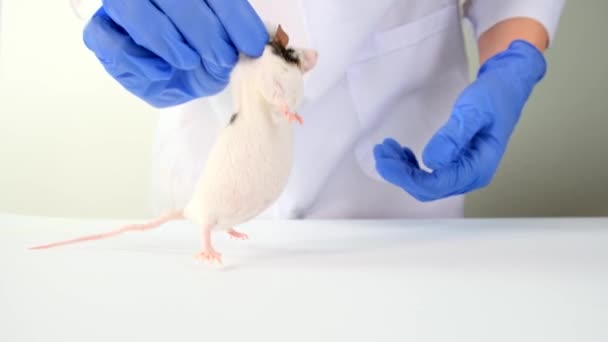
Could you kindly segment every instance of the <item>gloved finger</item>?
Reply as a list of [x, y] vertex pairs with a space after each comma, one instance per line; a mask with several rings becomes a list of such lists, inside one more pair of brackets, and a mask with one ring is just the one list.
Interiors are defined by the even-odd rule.
[[459, 194], [463, 194], [480, 188], [489, 184], [495, 172], [502, 155], [498, 142], [490, 136], [482, 136], [473, 138], [472, 144], [473, 148], [463, 150], [459, 158], [446, 167], [444, 167], [434, 170], [432, 174], [423, 172], [415, 173], [411, 178], [402, 180], [406, 185], [413, 188], [422, 195], [432, 199], [437, 199]]
[[269, 40], [268, 32], [264, 24], [254, 9], [247, 0], [233, 0], [229, 1], [221, 0], [206, 0], [207, 3], [219, 19], [237, 50], [251, 57], [260, 57], [266, 44]]
[[200, 64], [195, 68], [190, 70], [177, 70], [173, 68], [166, 62], [140, 46], [135, 44], [129, 36], [107, 16], [102, 7], [93, 17], [85, 29], [84, 36], [85, 44], [94, 51], [104, 67], [123, 87], [155, 107], [162, 108], [179, 104], [206, 94], [220, 92], [228, 83], [212, 77]]
[[377, 158], [376, 165], [378, 172], [388, 181], [400, 187], [419, 200], [424, 201], [435, 200], [457, 192], [474, 182], [477, 174], [470, 169], [475, 167], [475, 161], [468, 155], [460, 159], [448, 167], [436, 170], [431, 173], [422, 170], [413, 163], [409, 161], [399, 160], [392, 158]]
[[85, 28], [83, 34], [83, 39], [86, 46], [95, 53], [97, 57], [112, 76], [123, 75], [131, 75], [141, 79], [156, 80], [168, 79], [171, 74], [171, 67], [168, 63], [144, 48], [136, 44], [131, 38], [122, 28], [112, 21], [103, 8], [100, 8], [93, 16]]
[[388, 149], [382, 144], [376, 144], [373, 150], [374, 158], [377, 159], [385, 159], [383, 158], [390, 159], [400, 159], [395, 155], [393, 151]]
[[398, 142], [393, 139], [389, 138], [388, 138], [383, 141], [381, 145], [385, 156], [391, 158], [398, 160], [402, 160], [403, 158], [402, 152], [401, 150], [401, 146]]
[[383, 141], [383, 145], [395, 155], [395, 159], [400, 159], [407, 162], [413, 164], [416, 168], [420, 168], [418, 162], [413, 152], [409, 148], [402, 146], [395, 140], [391, 138], [388, 138]]
[[142, 46], [166, 61], [171, 65], [181, 69], [190, 69], [194, 68], [200, 64], [200, 56], [186, 42], [169, 18], [148, 0], [103, 0], [103, 7], [105, 11], [113, 21], [124, 29], [137, 45]]
[[399, 158], [403, 157], [402, 156], [402, 148], [400, 144], [395, 140], [391, 138], [388, 138], [383, 141], [383, 146], [384, 146], [389, 150], [396, 156]]
[[[212, 75], [219, 79], [227, 79], [230, 72], [238, 60], [238, 53], [236, 49], [232, 44], [228, 35], [217, 16], [209, 7], [205, 1], [199, 0], [185, 0], [181, 1], [169, 0], [154, 0], [157, 5], [171, 20], [185, 39], [197, 52], [201, 57], [206, 70]], [[226, 4], [232, 3], [232, 1], [225, 1]], [[231, 20], [237, 20], [235, 17]]]
[[406, 160], [416, 168], [420, 168], [418, 161], [412, 150], [406, 147], [403, 147], [403, 152], [406, 157]]
[[426, 173], [412, 164], [401, 160], [397, 160], [390, 158], [376, 158], [376, 170], [385, 180], [401, 188], [420, 201], [429, 201], [434, 198], [429, 197], [426, 191], [416, 183], [415, 179], [419, 178], [419, 173]]
[[176, 70], [172, 75], [171, 79], [154, 82], [144, 87], [134, 88], [136, 94], [145, 99], [150, 104], [158, 108], [163, 108], [184, 103], [188, 101], [202, 96], [206, 94], [214, 94], [220, 92], [227, 86], [227, 82], [217, 79], [211, 75], [201, 66], [191, 70]]
[[475, 108], [470, 106], [459, 106], [454, 109], [449, 119], [430, 140], [423, 152], [423, 161], [430, 169], [438, 169], [447, 166], [455, 161], [459, 156], [463, 149], [467, 148], [476, 134], [491, 124], [491, 116], [486, 113], [482, 113]]

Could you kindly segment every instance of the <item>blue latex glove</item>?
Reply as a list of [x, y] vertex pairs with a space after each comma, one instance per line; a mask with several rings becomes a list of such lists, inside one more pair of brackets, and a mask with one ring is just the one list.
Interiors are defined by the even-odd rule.
[[266, 28], [247, 0], [104, 0], [103, 5], [92, 18], [84, 30], [84, 41], [87, 47], [94, 52], [108, 73], [130, 92], [156, 107], [166, 107], [181, 104], [196, 98], [213, 95], [224, 89], [228, 82], [230, 73], [238, 59], [238, 52], [254, 57], [260, 56], [269, 38]]
[[498, 167], [523, 108], [536, 84], [545, 76], [546, 65], [543, 53], [526, 41], [514, 41], [507, 49], [488, 60], [481, 66], [476, 79], [458, 98], [448, 121], [432, 138], [423, 151], [423, 162], [433, 171], [429, 173], [420, 169], [418, 161], [410, 149], [389, 138], [374, 148], [377, 171], [385, 180], [402, 188], [418, 200], [425, 202], [467, 193], [486, 186], [490, 183]]

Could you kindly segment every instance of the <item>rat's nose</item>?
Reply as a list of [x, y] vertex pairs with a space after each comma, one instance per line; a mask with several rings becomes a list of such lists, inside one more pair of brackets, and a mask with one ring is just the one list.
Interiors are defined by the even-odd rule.
[[314, 68], [317, 63], [318, 59], [318, 52], [315, 50], [309, 49], [305, 49], [304, 52], [304, 61], [302, 66], [303, 72], [307, 72], [312, 69]]

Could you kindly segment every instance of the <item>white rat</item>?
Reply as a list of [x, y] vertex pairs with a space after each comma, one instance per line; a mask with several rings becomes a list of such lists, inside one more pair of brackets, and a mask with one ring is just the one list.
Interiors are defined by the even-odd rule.
[[256, 217], [277, 200], [286, 185], [292, 166], [293, 128], [290, 124], [294, 121], [303, 122], [295, 112], [303, 97], [303, 75], [314, 67], [317, 61], [317, 52], [313, 50], [287, 48], [289, 38], [279, 25], [276, 30], [268, 30], [272, 39], [265, 48], [261, 57], [253, 58], [241, 55], [231, 75], [230, 85], [233, 93], [235, 111], [228, 124], [221, 132], [210, 153], [205, 167], [189, 202], [184, 209], [171, 212], [147, 223], [130, 225], [108, 232], [30, 248], [43, 249], [90, 240], [98, 240], [130, 231], [141, 231], [155, 228], [171, 220], [187, 219], [200, 226], [202, 248], [197, 256], [205, 260], [221, 262], [221, 254], [213, 249], [210, 233], [215, 230], [225, 230], [232, 238], [247, 239], [247, 235], [236, 231], [234, 227]]

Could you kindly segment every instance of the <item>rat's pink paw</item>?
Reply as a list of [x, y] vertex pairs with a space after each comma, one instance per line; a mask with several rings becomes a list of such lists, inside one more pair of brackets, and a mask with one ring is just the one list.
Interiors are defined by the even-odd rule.
[[232, 239], [243, 240], [247, 240], [249, 239], [248, 235], [239, 232], [235, 230], [229, 230], [228, 233]]
[[196, 255], [196, 258], [203, 261], [210, 262], [210, 263], [217, 262], [220, 264], [222, 264], [221, 258], [221, 254], [212, 249], [208, 249], [210, 250], [203, 250]]
[[285, 115], [287, 116], [288, 120], [290, 123], [296, 121], [301, 124], [303, 124], [303, 120], [302, 119], [298, 114], [294, 113], [286, 113]]
[[298, 114], [294, 113], [293, 115], [292, 113], [292, 119], [291, 117], [290, 122], [293, 121], [297, 121], [298, 123], [302, 125], [303, 124], [303, 120]]
[[297, 121], [298, 123], [303, 124], [303, 120], [297, 113], [293, 113], [289, 111], [289, 108], [285, 105], [283, 105], [282, 108], [283, 115], [285, 115], [289, 122]]

